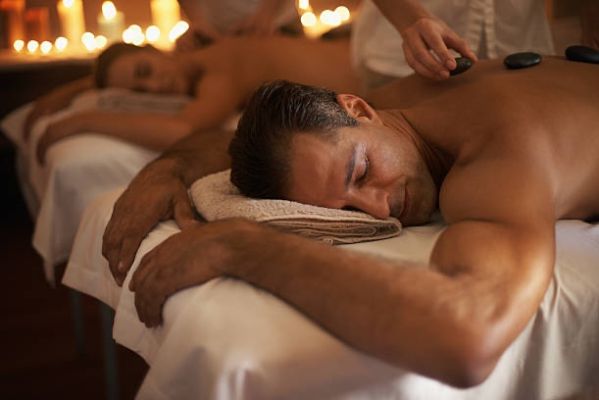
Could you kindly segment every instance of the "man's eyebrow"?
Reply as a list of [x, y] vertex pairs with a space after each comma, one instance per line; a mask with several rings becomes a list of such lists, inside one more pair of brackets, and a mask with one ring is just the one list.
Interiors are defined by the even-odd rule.
[[352, 179], [355, 167], [357, 155], [357, 145], [354, 145], [350, 159], [347, 164], [346, 169], [345, 186], [345, 190], [347, 190]]

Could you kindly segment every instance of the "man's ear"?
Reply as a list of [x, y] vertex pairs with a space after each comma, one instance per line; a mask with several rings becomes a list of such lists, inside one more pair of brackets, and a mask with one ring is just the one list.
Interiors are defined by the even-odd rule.
[[381, 121], [377, 113], [366, 101], [359, 97], [351, 94], [337, 94], [337, 101], [346, 112], [352, 117], [360, 122], [371, 122], [380, 123]]

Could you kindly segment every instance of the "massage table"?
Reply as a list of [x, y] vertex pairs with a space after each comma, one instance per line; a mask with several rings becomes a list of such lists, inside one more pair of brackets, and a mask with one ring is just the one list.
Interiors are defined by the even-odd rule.
[[[149, 330], [139, 321], [134, 305], [134, 295], [127, 288], [130, 277], [143, 255], [179, 230], [173, 221], [162, 222], [142, 242], [131, 270], [122, 288], [115, 284], [101, 250], [103, 233], [121, 189], [99, 197], [85, 210], [63, 280], [64, 285], [94, 297], [116, 311], [112, 335], [117, 342], [139, 354], [151, 366], [136, 396], [140, 399], [389, 399], [509, 400], [559, 399], [599, 389], [599, 226], [575, 220], [560, 221], [556, 224], [557, 256], [553, 278], [537, 313], [501, 358], [491, 376], [479, 386], [467, 389], [456, 389], [436, 381], [390, 365], [348, 347], [289, 305], [268, 293], [238, 280], [221, 278], [178, 292], [167, 300], [163, 311], [164, 325]], [[425, 226], [407, 228], [396, 238], [341, 246], [347, 251], [355, 251], [396, 260], [426, 262], [443, 225], [438, 222]]]

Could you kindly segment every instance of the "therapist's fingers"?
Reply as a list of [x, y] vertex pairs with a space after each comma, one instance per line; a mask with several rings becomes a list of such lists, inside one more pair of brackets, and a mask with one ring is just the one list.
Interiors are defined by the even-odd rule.
[[421, 63], [414, 57], [410, 48], [406, 46], [404, 49], [404, 54], [407, 62], [410, 67], [414, 69], [416, 73], [426, 78], [434, 80], [439, 79], [436, 74], [430, 71]]
[[[418, 35], [410, 35], [409, 40], [405, 41], [404, 53], [406, 49], [410, 50], [412, 62], [415, 65], [410, 64], [415, 70], [430, 79], [443, 79], [449, 76], [448, 70], [432, 55], [423, 39]], [[424, 67], [426, 71], [425, 73], [420, 71], [414, 67], [417, 65]], [[409, 60], [407, 56], [405, 60]]]
[[[457, 65], [455, 59], [451, 54], [444, 41], [443, 40], [442, 36], [432, 31], [424, 31], [422, 34], [425, 42], [428, 47], [433, 51], [437, 58], [446, 70], [451, 70], [455, 69]], [[446, 72], [445, 70], [442, 72]]]
[[444, 41], [448, 47], [456, 51], [462, 56], [467, 58], [474, 62], [478, 61], [476, 54], [471, 50], [467, 42], [458, 35], [452, 30], [448, 30], [444, 36]]
[[117, 257], [118, 261], [115, 278], [120, 287], [125, 279], [127, 274], [131, 267], [133, 263], [138, 249], [143, 239], [141, 235], [126, 237], [122, 242], [119, 253]]

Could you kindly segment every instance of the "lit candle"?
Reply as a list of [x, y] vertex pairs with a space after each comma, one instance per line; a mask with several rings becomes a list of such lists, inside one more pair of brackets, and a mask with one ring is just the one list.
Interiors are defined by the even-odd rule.
[[334, 27], [341, 25], [342, 21], [341, 20], [341, 16], [334, 12], [330, 10], [325, 10], [321, 13], [319, 18], [322, 24]]
[[183, 21], [178, 21], [174, 26], [169, 33], [169, 41], [173, 43], [189, 29], [189, 25], [187, 22]]
[[37, 50], [39, 46], [39, 42], [35, 40], [31, 40], [27, 42], [27, 49], [30, 54], [34, 54]]
[[122, 12], [118, 11], [112, 1], [105, 1], [102, 5], [102, 12], [97, 18], [99, 33], [105, 36], [108, 42], [113, 42], [119, 40], [124, 27], [124, 16]]
[[57, 7], [62, 28], [63, 33], [72, 45], [72, 46], [79, 47], [81, 38], [85, 30], [84, 16], [83, 11], [82, 0], [62, 0], [58, 2]]
[[97, 35], [99, 36], [96, 36], [94, 40], [95, 40], [96, 49], [100, 50], [106, 47], [108, 40], [105, 36], [101, 35]]
[[160, 38], [161, 34], [160, 30], [157, 26], [153, 25], [150, 25], [146, 30], [145, 35], [146, 39], [149, 43], [153, 43], [157, 42]]
[[88, 52], [93, 52], [96, 48], [96, 44], [94, 35], [90, 32], [86, 32], [81, 36], [81, 41]]
[[14, 41], [13, 46], [14, 50], [18, 53], [20, 53], [23, 49], [25, 47], [25, 43], [23, 40], [19, 39], [18, 39]]
[[299, 0], [298, 3], [298, 7], [300, 10], [307, 11], [311, 9], [309, 2], [309, 0]]
[[0, 0], [0, 30], [2, 31], [0, 35], [0, 42], [4, 42], [5, 37], [7, 43], [13, 42], [25, 36], [23, 21], [24, 22], [23, 14], [25, 9], [25, 0]]
[[53, 47], [51, 42], [47, 41], [43, 41], [40, 46], [40, 51], [41, 49], [42, 54], [46, 55], [49, 54]]
[[167, 34], [177, 23], [181, 19], [179, 6], [177, 0], [151, 0], [151, 9], [153, 22], [160, 30], [163, 33], [156, 43], [159, 47], [168, 48], [172, 47], [172, 44], [168, 40]]
[[59, 53], [64, 51], [66, 48], [68, 44], [68, 39], [65, 39], [67, 38], [60, 36], [62, 37], [58, 37], [55, 41], [54, 46]]
[[335, 9], [335, 13], [341, 18], [341, 21], [345, 22], [349, 21], [349, 20], [351, 16], [350, 11], [347, 7], [343, 6], [340, 6]]

